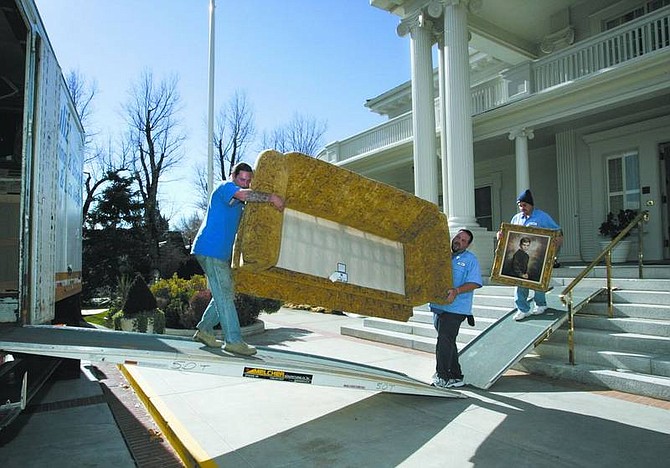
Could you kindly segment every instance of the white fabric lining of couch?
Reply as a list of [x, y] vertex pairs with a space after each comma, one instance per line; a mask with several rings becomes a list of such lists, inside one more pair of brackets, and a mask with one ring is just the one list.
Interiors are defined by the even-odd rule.
[[405, 295], [404, 276], [404, 253], [403, 244], [324, 219], [286, 208], [284, 214], [280, 252], [277, 267], [297, 272], [330, 279], [332, 274], [338, 271], [338, 263], [345, 266], [348, 283], [364, 287]]

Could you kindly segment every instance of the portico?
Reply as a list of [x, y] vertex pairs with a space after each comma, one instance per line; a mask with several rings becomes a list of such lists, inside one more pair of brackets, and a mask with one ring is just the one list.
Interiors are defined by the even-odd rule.
[[[657, 175], [668, 172], [667, 165], [659, 165], [657, 153], [667, 152], [670, 109], [670, 81], [666, 72], [670, 55], [670, 33], [667, 29], [670, 6], [649, 6], [641, 0], [625, 0], [613, 6], [578, 0], [560, 0], [545, 6], [531, 0], [439, 1], [372, 0], [371, 5], [399, 16], [398, 34], [409, 41], [412, 80], [368, 100], [367, 108], [389, 117], [389, 121], [328, 145], [318, 157], [411, 192], [438, 205], [448, 214], [450, 226], [482, 227], [483, 233], [475, 232], [477, 255], [493, 257], [493, 233], [515, 213], [515, 197], [522, 189], [531, 188], [541, 209], [551, 213], [564, 229], [565, 241], [560, 256], [562, 263], [592, 260], [598, 251], [598, 227], [608, 211], [629, 208], [650, 210], [650, 221], [645, 230], [645, 258], [649, 260], [670, 258], [666, 228], [670, 217], [667, 206], [658, 202], [668, 190]], [[645, 15], [628, 22], [630, 8], [644, 9]], [[629, 185], [625, 194], [616, 191], [623, 176]], [[613, 172], [615, 167], [625, 167], [625, 173]]]

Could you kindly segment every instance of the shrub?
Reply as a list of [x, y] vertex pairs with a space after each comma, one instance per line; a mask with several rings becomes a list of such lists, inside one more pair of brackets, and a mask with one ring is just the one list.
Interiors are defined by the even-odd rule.
[[155, 298], [141, 275], [137, 274], [128, 291], [126, 299], [123, 306], [123, 311], [126, 316], [138, 314], [143, 311], [149, 311], [157, 309], [157, 303]]
[[166, 327], [171, 328], [181, 328], [182, 324], [181, 322], [184, 311], [184, 307], [182, 303], [178, 301], [173, 301], [168, 303], [164, 306], [166, 322]]
[[[165, 314], [159, 309], [155, 309], [151, 310], [144, 310], [132, 315], [134, 332], [147, 333], [148, 327], [149, 319], [153, 319], [153, 333], [158, 334], [164, 333], [165, 329]], [[112, 316], [115, 331], [116, 330], [122, 330], [121, 321], [124, 318], [131, 318], [123, 311], [119, 311]]]
[[175, 274], [170, 279], [161, 279], [152, 284], [150, 288], [151, 292], [155, 295], [157, 303], [166, 311], [166, 325], [170, 328], [192, 328], [195, 326], [185, 325], [192, 323], [193, 317], [185, 317], [188, 312], [191, 299], [196, 293], [207, 289], [206, 279], [204, 275], [194, 275], [191, 279], [187, 280], [179, 277]]
[[[599, 233], [603, 236], [612, 239], [616, 237], [634, 220], [638, 213], [637, 210], [628, 209], [624, 210], [622, 209], [616, 214], [612, 212], [608, 213], [605, 221], [599, 226]], [[623, 237], [628, 237], [630, 234], [630, 230], [629, 232]]]
[[[172, 278], [159, 280], [150, 287], [151, 292], [155, 295], [157, 303], [165, 312], [167, 327], [193, 329], [200, 320], [211, 298], [211, 293], [207, 288], [207, 281], [205, 275], [195, 275], [189, 280], [180, 278], [175, 274]], [[283, 305], [281, 301], [256, 297], [243, 294], [236, 294], [235, 302], [241, 327], [253, 324], [261, 312], [270, 313], [276, 312]]]
[[163, 333], [165, 329], [165, 315], [161, 310], [157, 308], [157, 302], [143, 278], [139, 273], [128, 288], [123, 307], [123, 309], [113, 313], [112, 318], [115, 330], [122, 330], [122, 319], [131, 319], [133, 322], [133, 331], [143, 333], [147, 332], [149, 320], [153, 320], [153, 333]]
[[201, 319], [211, 299], [211, 292], [206, 289], [205, 290], [197, 291], [190, 300], [188, 308], [184, 311], [181, 317], [181, 324], [186, 328], [193, 329]]
[[282, 306], [283, 302], [278, 300], [257, 297], [244, 294], [236, 294], [235, 299], [235, 304], [238, 314], [239, 321], [241, 326], [247, 326], [256, 322], [258, 315], [262, 312], [268, 313], [268, 314], [276, 312]]

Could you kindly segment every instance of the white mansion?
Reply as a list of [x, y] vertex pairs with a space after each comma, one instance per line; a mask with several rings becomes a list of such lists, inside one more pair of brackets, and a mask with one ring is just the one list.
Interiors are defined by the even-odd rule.
[[608, 213], [625, 208], [649, 210], [650, 220], [644, 230], [644, 260], [670, 259], [668, 196], [670, 172], [670, 0], [371, 0], [371, 5], [399, 16], [397, 34], [409, 42], [412, 80], [367, 101], [366, 107], [389, 118], [386, 122], [326, 146], [318, 157], [337, 165], [413, 193], [444, 208], [452, 228], [464, 226], [475, 231], [475, 249], [485, 270], [492, 263], [494, 234], [501, 222], [508, 222], [516, 210], [516, 196], [522, 189], [531, 188], [537, 206], [551, 214], [563, 228], [565, 239], [559, 258], [563, 262], [591, 261], [600, 250], [598, 228]]

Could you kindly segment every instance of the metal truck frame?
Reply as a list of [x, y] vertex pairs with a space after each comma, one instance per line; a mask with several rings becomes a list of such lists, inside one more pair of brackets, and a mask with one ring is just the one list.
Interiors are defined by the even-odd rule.
[[57, 322], [73, 322], [80, 314], [79, 301], [82, 285], [81, 265], [82, 239], [82, 189], [84, 132], [55, 56], [34, 3], [30, 0], [5, 1], [0, 11], [0, 157], [0, 239], [0, 322], [36, 325]]
[[[82, 260], [82, 192], [84, 132], [61, 70], [33, 0], [0, 0], [0, 329], [28, 325], [60, 324], [79, 325], [81, 320]], [[15, 416], [61, 363], [59, 359], [0, 353], [0, 428]], [[79, 373], [79, 361], [69, 361], [71, 371]]]

